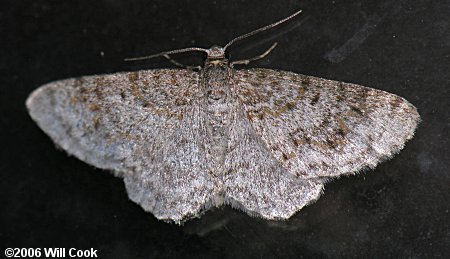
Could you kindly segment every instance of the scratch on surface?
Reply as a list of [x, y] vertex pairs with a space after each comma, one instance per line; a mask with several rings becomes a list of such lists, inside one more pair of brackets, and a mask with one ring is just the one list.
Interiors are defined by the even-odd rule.
[[375, 14], [369, 17], [364, 25], [346, 42], [342, 46], [334, 48], [332, 50], [325, 54], [324, 58], [333, 63], [339, 63], [341, 62], [354, 51], [374, 32], [377, 25], [383, 18]]

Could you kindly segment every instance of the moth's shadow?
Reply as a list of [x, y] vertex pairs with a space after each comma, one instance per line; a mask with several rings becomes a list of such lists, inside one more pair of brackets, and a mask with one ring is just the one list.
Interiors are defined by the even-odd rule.
[[207, 236], [215, 231], [226, 231], [233, 235], [229, 227], [232, 226], [233, 231], [237, 230], [239, 231], [250, 228], [264, 228], [277, 229], [280, 231], [295, 231], [303, 228], [307, 225], [305, 217], [301, 212], [294, 215], [289, 219], [277, 221], [273, 220], [267, 220], [260, 218], [252, 217], [241, 211], [232, 208], [228, 206], [224, 206], [207, 212], [199, 218], [187, 222], [181, 227], [184, 232], [191, 235], [197, 235], [201, 237]]
[[[355, 193], [353, 188], [358, 185], [358, 177], [349, 177], [327, 183], [327, 192], [319, 199], [315, 202], [306, 206], [286, 220], [268, 220], [257, 217], [253, 217], [238, 209], [235, 209], [228, 205], [206, 211], [205, 213], [198, 218], [187, 221], [181, 226], [181, 230], [187, 234], [202, 237], [207, 237], [215, 234], [215, 232], [227, 232], [232, 236], [239, 236], [241, 237], [267, 233], [272, 233], [273, 237], [273, 242], [278, 242], [276, 238], [284, 239], [284, 234], [288, 233], [296, 235], [302, 235], [320, 229], [327, 233], [331, 234], [339, 223], [348, 222], [355, 222], [358, 218], [358, 207], [362, 206], [359, 204], [354, 204], [354, 197]], [[341, 213], [345, 211], [350, 213]]]

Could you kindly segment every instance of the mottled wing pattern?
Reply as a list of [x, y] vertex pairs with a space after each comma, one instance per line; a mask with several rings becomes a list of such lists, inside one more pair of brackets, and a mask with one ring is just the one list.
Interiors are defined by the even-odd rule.
[[403, 148], [405, 141], [411, 138], [420, 119], [415, 107], [399, 96], [382, 91], [357, 85], [297, 74], [290, 72], [264, 69], [235, 70], [234, 79], [237, 83], [235, 89], [247, 117], [256, 133], [276, 160], [290, 173], [300, 178], [326, 177], [354, 173], [366, 167], [373, 167], [382, 160], [391, 156]]
[[323, 189], [323, 185], [321, 181], [317, 180], [300, 179], [287, 173], [285, 169], [276, 161], [265, 146], [260, 137], [257, 135], [242, 111], [238, 106], [234, 114], [234, 118], [230, 128], [230, 133], [229, 152], [226, 157], [225, 162], [227, 173], [224, 178], [225, 194], [225, 199], [226, 203], [243, 210], [250, 214], [262, 217], [266, 219], [287, 219], [303, 207], [318, 199]]
[[162, 220], [168, 218], [175, 221], [179, 221], [187, 217], [198, 214], [209, 201], [217, 189], [209, 174], [202, 144], [206, 134], [201, 107], [198, 96], [198, 74], [191, 71], [162, 69], [133, 72], [118, 73], [110, 75], [98, 75], [58, 81], [39, 88], [28, 98], [27, 105], [31, 116], [43, 130], [53, 139], [55, 143], [70, 154], [96, 167], [113, 170], [118, 175], [124, 178], [130, 198]]

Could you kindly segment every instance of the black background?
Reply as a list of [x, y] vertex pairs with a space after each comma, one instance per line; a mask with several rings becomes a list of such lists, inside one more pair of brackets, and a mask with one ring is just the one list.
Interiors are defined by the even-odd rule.
[[[135, 258], [218, 257], [225, 258], [248, 257], [266, 258], [333, 257], [450, 257], [450, 157], [449, 153], [450, 111], [449, 91], [450, 83], [450, 2], [442, 0], [378, 1], [309, 0], [299, 1], [167, 1], [136, 1], [116, 0], [76, 1], [12, 1], [1, 1], [0, 14], [0, 100], [1, 162], [0, 197], [1, 205], [0, 238], [1, 249], [8, 247], [73, 247], [82, 249], [95, 248], [101, 258]], [[182, 226], [160, 222], [128, 199], [122, 181], [108, 173], [91, 167], [56, 149], [53, 143], [29, 118], [24, 103], [28, 94], [42, 84], [59, 79], [84, 75], [173, 66], [162, 58], [139, 62], [123, 62], [122, 58], [153, 54], [160, 51], [192, 46], [208, 47], [214, 44], [224, 44], [232, 38], [285, 17], [300, 9], [304, 13], [287, 24], [234, 46], [230, 51], [232, 60], [253, 56], [263, 51], [275, 40], [280, 45], [266, 58], [249, 66], [274, 68], [369, 86], [400, 95], [417, 107], [423, 119], [414, 137], [398, 155], [371, 171], [338, 179], [326, 185], [325, 193], [317, 202], [305, 208], [286, 222], [272, 222], [250, 217], [239, 211], [224, 207], [207, 212], [201, 219], [195, 219]], [[201, 55], [177, 55], [179, 61], [201, 63]]]

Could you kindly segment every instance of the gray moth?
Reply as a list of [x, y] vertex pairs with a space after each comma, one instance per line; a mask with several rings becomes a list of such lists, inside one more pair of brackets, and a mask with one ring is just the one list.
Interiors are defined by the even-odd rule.
[[234, 69], [233, 65], [246, 63], [265, 56], [271, 49], [259, 57], [249, 60], [230, 62], [225, 56], [225, 49], [236, 41], [277, 25], [295, 16], [298, 12], [280, 21], [234, 39], [223, 47], [215, 46], [209, 49], [191, 48], [161, 53], [150, 57], [163, 56], [177, 64], [169, 55], [187, 51], [203, 51], [208, 54], [204, 64], [197, 72], [193, 69], [156, 69], [72, 78], [49, 83], [35, 90], [26, 101], [30, 116], [55, 143], [69, 154], [93, 166], [114, 172], [116, 176], [123, 178], [129, 198], [159, 219], [179, 223], [198, 216], [210, 208], [227, 204], [253, 215], [272, 220], [287, 219], [302, 208], [318, 199], [327, 180], [343, 175], [354, 174], [366, 168], [374, 168], [379, 162], [402, 150], [406, 141], [412, 138], [420, 117], [415, 107], [398, 95], [358, 85], [271, 69]]

